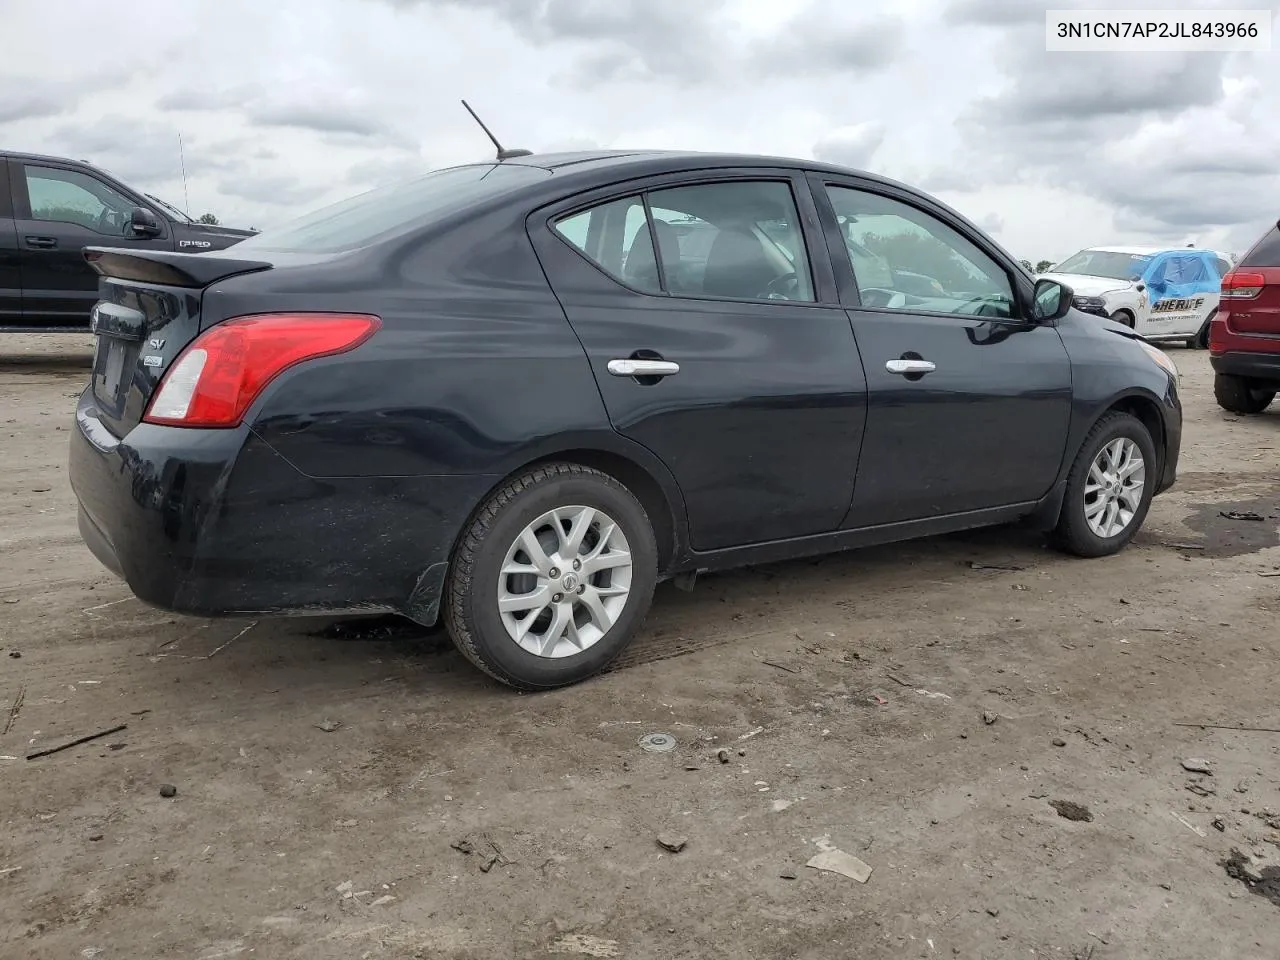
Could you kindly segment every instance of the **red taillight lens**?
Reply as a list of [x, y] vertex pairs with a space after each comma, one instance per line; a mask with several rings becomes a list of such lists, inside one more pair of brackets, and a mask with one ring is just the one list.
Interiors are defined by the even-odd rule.
[[1221, 287], [1221, 298], [1228, 299], [1251, 299], [1257, 297], [1265, 286], [1265, 278], [1262, 274], [1235, 271], [1231, 271], [1222, 278]]
[[143, 419], [148, 423], [194, 427], [234, 427], [240, 423], [247, 409], [273, 379], [291, 366], [313, 359], [348, 352], [367, 340], [381, 325], [376, 316], [308, 313], [304, 314], [269, 314], [240, 317], [211, 328], [191, 342], [164, 376]]

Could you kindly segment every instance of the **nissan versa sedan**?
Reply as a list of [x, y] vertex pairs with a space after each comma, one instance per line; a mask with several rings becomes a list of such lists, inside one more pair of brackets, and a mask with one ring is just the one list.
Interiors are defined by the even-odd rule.
[[1174, 484], [1182, 431], [1176, 369], [1167, 356], [1124, 327], [1074, 311], [1069, 286], [1033, 277], [967, 219], [914, 189], [867, 174], [802, 160], [665, 152], [522, 156], [446, 169], [348, 200], [223, 251], [199, 254], [90, 247], [84, 255], [101, 276], [92, 382], [79, 400], [69, 462], [83, 539], [148, 604], [198, 615], [400, 613], [428, 626], [442, 617], [461, 652], [494, 678], [517, 688], [546, 690], [599, 672], [637, 634], [659, 579], [689, 588], [699, 572], [1017, 521], [1033, 523], [1078, 557], [1116, 553], [1141, 526], [1153, 496]]

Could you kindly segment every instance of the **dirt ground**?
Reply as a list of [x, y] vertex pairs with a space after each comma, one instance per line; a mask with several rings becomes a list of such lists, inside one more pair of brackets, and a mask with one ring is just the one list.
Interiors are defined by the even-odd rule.
[[[1177, 349], [1188, 419], [1179, 485], [1157, 500], [1138, 543], [1101, 562], [1066, 559], [1020, 531], [997, 530], [703, 578], [692, 595], [661, 587], [645, 632], [610, 674], [564, 692], [522, 697], [485, 681], [439, 635], [384, 621], [199, 621], [145, 608], [81, 546], [65, 472], [66, 438], [90, 353], [84, 337], [7, 337], [0, 344], [0, 756], [0, 956], [7, 958], [351, 958], [932, 958], [1276, 958], [1280, 923], [1280, 797], [1280, 732], [1202, 729], [1187, 722], [1279, 728], [1280, 545], [1280, 407], [1258, 418], [1227, 417], [1213, 403], [1207, 354]], [[866, 884], [804, 865], [832, 846], [874, 869]], [[125, 723], [126, 730], [31, 761], [26, 754]], [[675, 738], [674, 750], [648, 753], [639, 740], [656, 732]], [[1186, 758], [1205, 759], [1212, 775], [1185, 771]], [[672, 854], [658, 840], [687, 842]]]

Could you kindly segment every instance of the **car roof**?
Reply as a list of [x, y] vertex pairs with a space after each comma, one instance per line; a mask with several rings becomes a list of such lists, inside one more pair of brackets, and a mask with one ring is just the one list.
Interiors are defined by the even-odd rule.
[[900, 186], [918, 193], [918, 189], [869, 172], [806, 159], [763, 155], [670, 150], [597, 150], [538, 154], [509, 159], [501, 162], [536, 167], [560, 174], [598, 172], [606, 168], [625, 170], [628, 177], [686, 169], [701, 169], [767, 167], [823, 172], [846, 176], [852, 175], [887, 185]]
[[44, 162], [77, 163], [87, 164], [89, 162], [60, 156], [47, 155], [5, 150], [0, 150], [0, 157], [22, 161]]

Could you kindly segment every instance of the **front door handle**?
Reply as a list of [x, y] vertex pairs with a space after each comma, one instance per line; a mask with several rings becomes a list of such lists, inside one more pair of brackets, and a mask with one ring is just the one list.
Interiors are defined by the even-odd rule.
[[57, 238], [40, 236], [26, 236], [25, 240], [28, 246], [38, 248], [53, 248], [57, 246]]
[[915, 375], [922, 375], [936, 370], [936, 365], [932, 362], [921, 359], [891, 359], [884, 364], [887, 371], [893, 374], [910, 376]]
[[664, 377], [680, 373], [680, 365], [674, 361], [646, 359], [625, 358], [609, 360], [607, 367], [610, 374], [617, 377]]

